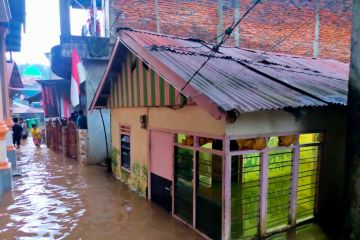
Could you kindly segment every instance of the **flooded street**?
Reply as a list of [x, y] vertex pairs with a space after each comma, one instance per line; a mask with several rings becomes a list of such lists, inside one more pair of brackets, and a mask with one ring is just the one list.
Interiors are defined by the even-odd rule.
[[[21, 176], [14, 177], [13, 191], [5, 194], [0, 204], [0, 239], [80, 239], [84, 240], [91, 239], [203, 239], [197, 233], [172, 217], [156, 205], [151, 203], [131, 190], [108, 173], [105, 168], [98, 166], [81, 166], [76, 161], [62, 157], [43, 146], [39, 149], [34, 147], [29, 139], [27, 144], [18, 151], [18, 164], [23, 172]], [[326, 240], [325, 236], [318, 227], [310, 225], [310, 227], [304, 227], [292, 235], [281, 234], [270, 239], [303, 239]]]
[[150, 203], [106, 172], [106, 168], [95, 166], [81, 166], [76, 161], [62, 157], [43, 146], [39, 149], [34, 147], [29, 139], [28, 144], [18, 151], [18, 166], [21, 166], [22, 175], [14, 178], [12, 192], [5, 193], [0, 204], [0, 239], [86, 239], [202, 239], [198, 234], [172, 217], [155, 205]]

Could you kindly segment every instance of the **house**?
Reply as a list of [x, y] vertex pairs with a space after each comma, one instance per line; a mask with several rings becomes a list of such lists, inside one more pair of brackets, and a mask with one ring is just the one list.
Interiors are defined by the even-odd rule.
[[11, 130], [12, 122], [9, 107], [9, 96], [8, 85], [10, 84], [8, 80], [10, 75], [6, 61], [6, 51], [20, 51], [21, 43], [21, 28], [25, 21], [25, 0], [15, 0], [11, 1], [5, 0], [0, 0], [0, 57], [1, 55], [0, 64], [0, 139], [0, 198], [4, 190], [10, 190], [12, 186], [12, 174], [11, 163], [8, 162], [9, 155], [14, 156], [15, 150], [13, 147]]
[[[76, 8], [84, 11], [88, 11], [92, 8], [91, 5], [94, 1], [86, 0], [80, 1], [59, 1], [60, 29], [61, 29], [60, 44], [53, 46], [49, 58], [51, 62], [51, 71], [61, 79], [61, 81], [52, 80], [41, 83], [43, 87], [44, 98], [50, 100], [44, 105], [49, 104], [45, 111], [48, 118], [57, 118], [57, 130], [56, 135], [60, 136], [63, 132], [59, 118], [68, 118], [70, 112], [82, 110], [87, 117], [87, 127], [92, 131], [78, 131], [78, 140], [83, 139], [84, 145], [80, 148], [77, 154], [69, 153], [70, 156], [85, 164], [96, 164], [103, 163], [108, 157], [110, 151], [105, 144], [99, 147], [99, 142], [104, 143], [109, 141], [108, 137], [110, 133], [109, 129], [105, 129], [103, 123], [109, 124], [110, 120], [109, 110], [88, 112], [87, 110], [109, 59], [110, 49], [114, 46], [110, 44], [109, 34], [106, 27], [106, 32], [100, 36], [79, 36], [71, 32], [71, 24], [76, 21], [71, 21], [70, 10]], [[80, 85], [80, 104], [74, 107], [69, 106], [70, 100], [70, 86], [72, 70], [72, 52], [75, 48], [86, 70], [87, 80]], [[59, 152], [64, 153], [69, 152], [63, 146], [62, 141], [56, 140], [55, 148]], [[96, 1], [97, 9], [101, 10], [109, 5], [109, 0], [104, 5], [100, 0]], [[56, 139], [65, 139], [63, 136]], [[71, 145], [76, 146], [80, 146], [76, 143]], [[106, 10], [103, 15], [107, 16]], [[50, 121], [46, 125], [52, 124]]]
[[[41, 86], [42, 92], [41, 90], [45, 116], [48, 120], [45, 127], [46, 133], [47, 146], [56, 152], [61, 153], [65, 156], [84, 163], [87, 161], [86, 154], [81, 155], [79, 149], [79, 141], [80, 137], [76, 125], [72, 122], [64, 122], [64, 119], [69, 119], [71, 112], [73, 112], [73, 107], [71, 106], [70, 93], [70, 80], [66, 79], [49, 79], [45, 80], [36, 80]], [[81, 98], [83, 102], [87, 94], [82, 91], [80, 98]], [[84, 148], [88, 147], [85, 143]]]
[[177, 218], [207, 237], [214, 239], [250, 239], [271, 234], [310, 220], [315, 219], [324, 226], [335, 225], [341, 210], [344, 165], [345, 107], [347, 100], [347, 87], [348, 65], [334, 60], [317, 59], [224, 46], [205, 65], [198, 74], [193, 75], [208, 58], [212, 46], [200, 40], [183, 38], [125, 28], [119, 30], [117, 40], [104, 74], [89, 109], [109, 108], [111, 112], [111, 137], [113, 152], [113, 171], [116, 176], [145, 195]]
[[10, 60], [7, 64], [8, 75], [7, 78], [9, 94], [9, 106], [11, 114], [15, 117], [21, 116], [25, 119], [34, 118], [40, 117], [44, 121], [44, 113], [42, 108], [35, 106], [39, 105], [41, 98], [41, 90], [33, 87], [34, 86], [29, 86], [23, 83], [17, 64]]

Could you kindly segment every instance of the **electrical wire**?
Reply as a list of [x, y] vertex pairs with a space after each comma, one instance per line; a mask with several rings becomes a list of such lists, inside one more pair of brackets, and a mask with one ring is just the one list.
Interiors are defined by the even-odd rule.
[[[220, 36], [222, 36], [222, 37], [221, 41], [217, 44], [213, 45], [212, 51], [211, 53], [206, 60], [195, 72], [189, 79], [186, 83], [181, 89], [178, 95], [179, 98], [181, 92], [187, 87], [194, 78], [200, 71], [219, 50], [222, 44], [224, 44], [231, 34], [232, 32], [240, 23], [255, 7], [255, 6], [261, 2], [261, 0], [257, 0], [244, 14], [236, 23], [233, 22], [231, 26], [226, 29]], [[215, 38], [218, 39], [219, 37]]]
[[[301, 28], [307, 24], [314, 20], [312, 19], [308, 19], [310, 20], [306, 21], [298, 26], [286, 36], [275, 44], [269, 51], [270, 52], [277, 48], [277, 47], [283, 43], [288, 39]], [[235, 75], [236, 76], [240, 74], [245, 68], [249, 68], [249, 65], [253, 64], [255, 62], [263, 56], [267, 52], [263, 52], [250, 62], [248, 63], [243, 62], [245, 61], [241, 61], [243, 66]], [[193, 95], [189, 96], [190, 99], [195, 97], [205, 92], [203, 91], [205, 90], [200, 90], [200, 91]], [[336, 0], [333, 0], [329, 2], [323, 7], [327, 7], [336, 2]], [[213, 87], [218, 87], [225, 83], [226, 82], [220, 82], [218, 83], [213, 85]], [[236, 61], [236, 62], [240, 64], [239, 61]]]
[[[225, 30], [225, 34], [227, 35], [223, 35], [226, 37], [221, 41], [224, 43], [229, 38], [231, 34], [234, 30], [247, 15], [256, 7], [256, 5], [260, 3], [261, 1], [262, 0], [257, 0], [244, 14], [235, 24], [236, 25], [232, 24], [233, 25], [229, 27], [229, 28]], [[229, 30], [230, 32], [228, 32]], [[231, 28], [231, 31], [230, 30]]]

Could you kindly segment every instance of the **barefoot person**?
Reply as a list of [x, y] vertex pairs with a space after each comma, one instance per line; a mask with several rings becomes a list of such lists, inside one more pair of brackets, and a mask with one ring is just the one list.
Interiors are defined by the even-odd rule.
[[42, 140], [42, 135], [38, 128], [36, 124], [32, 124], [32, 129], [31, 133], [33, 138], [33, 143], [34, 141], [35, 146], [40, 147]]

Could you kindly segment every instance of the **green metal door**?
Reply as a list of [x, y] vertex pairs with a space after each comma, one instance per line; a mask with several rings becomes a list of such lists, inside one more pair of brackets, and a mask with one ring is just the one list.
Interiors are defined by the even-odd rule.
[[175, 146], [174, 157], [174, 214], [182, 219], [188, 223], [192, 225], [193, 221], [193, 150], [179, 147]]

